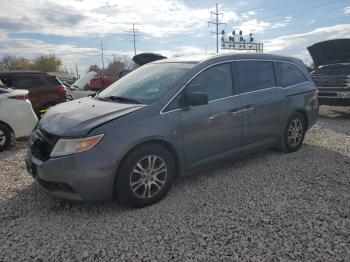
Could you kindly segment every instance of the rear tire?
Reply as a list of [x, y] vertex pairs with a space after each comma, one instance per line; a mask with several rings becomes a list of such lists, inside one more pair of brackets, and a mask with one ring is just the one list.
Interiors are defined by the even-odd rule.
[[136, 148], [123, 160], [115, 182], [115, 189], [120, 203], [129, 206], [138, 207], [142, 207], [150, 205], [159, 201], [166, 195], [170, 188], [175, 175], [175, 164], [173, 156], [167, 149], [160, 145], [156, 144], [146, 144]]
[[282, 137], [280, 147], [279, 147], [281, 151], [288, 153], [294, 152], [296, 151], [302, 146], [306, 131], [306, 120], [302, 114], [297, 112], [296, 112], [291, 115], [291, 116], [288, 121]]
[[11, 130], [4, 124], [0, 123], [0, 152], [4, 151], [6, 149], [10, 146], [11, 142]]

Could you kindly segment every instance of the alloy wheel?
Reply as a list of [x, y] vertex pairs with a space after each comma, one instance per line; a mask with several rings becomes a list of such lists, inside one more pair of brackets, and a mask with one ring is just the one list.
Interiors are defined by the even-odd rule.
[[168, 173], [167, 163], [161, 157], [154, 155], [148, 155], [139, 160], [134, 167], [131, 172], [130, 179], [130, 184], [131, 190], [136, 197], [144, 199], [151, 198], [160, 192], [165, 185]]
[[0, 131], [0, 146], [3, 146], [4, 145], [6, 141], [6, 137], [5, 133], [1, 130]]
[[290, 145], [294, 147], [298, 145], [302, 139], [303, 135], [303, 126], [302, 122], [298, 119], [293, 119], [288, 128], [288, 141]]

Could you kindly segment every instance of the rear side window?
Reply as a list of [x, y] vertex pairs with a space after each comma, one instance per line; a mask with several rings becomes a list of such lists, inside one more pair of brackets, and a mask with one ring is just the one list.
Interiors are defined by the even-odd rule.
[[48, 79], [47, 77], [47, 81], [51, 84], [57, 86], [61, 86], [62, 85], [60, 81], [55, 77], [49, 77]]
[[233, 95], [233, 90], [232, 79], [231, 68], [230, 64], [221, 64], [212, 67], [199, 74], [196, 78], [194, 78], [186, 88], [191, 92], [203, 92], [207, 94], [209, 101], [227, 97]]
[[43, 84], [41, 80], [37, 78], [28, 76], [29, 77], [24, 77], [20, 76], [22, 77], [16, 77], [18, 78], [14, 79], [14, 84], [15, 88], [20, 89], [30, 89], [38, 87], [42, 85]]
[[308, 81], [307, 79], [304, 75], [295, 65], [287, 63], [282, 63], [280, 62], [276, 64], [278, 64], [278, 68], [280, 77], [280, 83], [282, 87], [286, 87], [302, 83]]
[[241, 86], [241, 93], [255, 91], [267, 88], [276, 86], [276, 81], [274, 69], [273, 62], [265, 61], [238, 61], [238, 70]]

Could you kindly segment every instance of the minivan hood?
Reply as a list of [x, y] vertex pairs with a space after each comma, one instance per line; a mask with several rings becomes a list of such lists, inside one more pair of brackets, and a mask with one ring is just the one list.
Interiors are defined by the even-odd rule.
[[104, 123], [143, 108], [145, 105], [121, 103], [105, 101], [89, 98], [84, 98], [60, 104], [50, 109], [44, 116], [39, 123], [39, 127], [43, 129], [47, 132], [55, 135], [64, 137], [65, 136], [84, 136], [93, 128]]
[[316, 69], [321, 65], [325, 65], [339, 63], [350, 63], [350, 38], [347, 39], [338, 39], [325, 41], [317, 43], [312, 45], [307, 48], [313, 60]]

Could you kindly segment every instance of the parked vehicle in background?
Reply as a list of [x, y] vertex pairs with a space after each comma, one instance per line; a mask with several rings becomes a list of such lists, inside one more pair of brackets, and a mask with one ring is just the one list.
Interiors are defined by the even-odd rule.
[[0, 88], [0, 151], [2, 151], [9, 147], [11, 143], [12, 137], [17, 138], [23, 137], [31, 135], [32, 132], [36, 125], [38, 120], [36, 115], [33, 110], [30, 102], [28, 99], [28, 90], [15, 90], [7, 88]]
[[140, 66], [156, 61], [165, 59], [167, 58], [159, 54], [151, 53], [141, 53], [136, 55], [132, 58], [132, 59], [135, 64], [139, 66]]
[[118, 80], [118, 77], [116, 76], [108, 76], [110, 77], [104, 76], [106, 77], [96, 77], [92, 79], [88, 82], [84, 88], [84, 90], [88, 90], [97, 92], [102, 90], [109, 86], [113, 83]]
[[310, 73], [313, 80], [319, 90], [319, 103], [327, 105], [350, 105], [350, 39], [337, 39], [317, 43], [309, 47], [308, 50], [314, 62], [315, 69]]
[[37, 71], [11, 71], [13, 72], [0, 73], [0, 79], [6, 86], [11, 88], [29, 90], [29, 99], [33, 106], [35, 113], [40, 117], [46, 112], [48, 108], [60, 103], [66, 102], [66, 89], [60, 81], [54, 76], [44, 73]]
[[110, 199], [116, 197], [123, 203], [138, 207], [148, 205], [158, 201], [166, 195], [174, 178], [196, 172], [206, 164], [225, 157], [235, 158], [264, 149], [277, 147], [286, 152], [294, 152], [301, 147], [306, 131], [314, 125], [318, 116], [318, 106], [316, 88], [310, 77], [304, 64], [299, 59], [263, 54], [242, 54], [238, 55], [222, 55], [204, 58], [172, 59], [161, 60], [144, 65], [123, 77], [93, 98], [83, 98], [51, 109], [39, 123], [39, 127], [30, 139], [26, 160], [27, 168], [32, 175], [47, 191], [56, 196], [69, 199], [91, 201]]
[[72, 85], [66, 85], [67, 87], [67, 96], [69, 100], [71, 100], [89, 96], [91, 96], [95, 95], [96, 92], [94, 91], [86, 90], [84, 89], [86, 85], [90, 82], [90, 80], [94, 78], [97, 74], [96, 72], [92, 71], [93, 72], [89, 72], [85, 75], [76, 80]]

